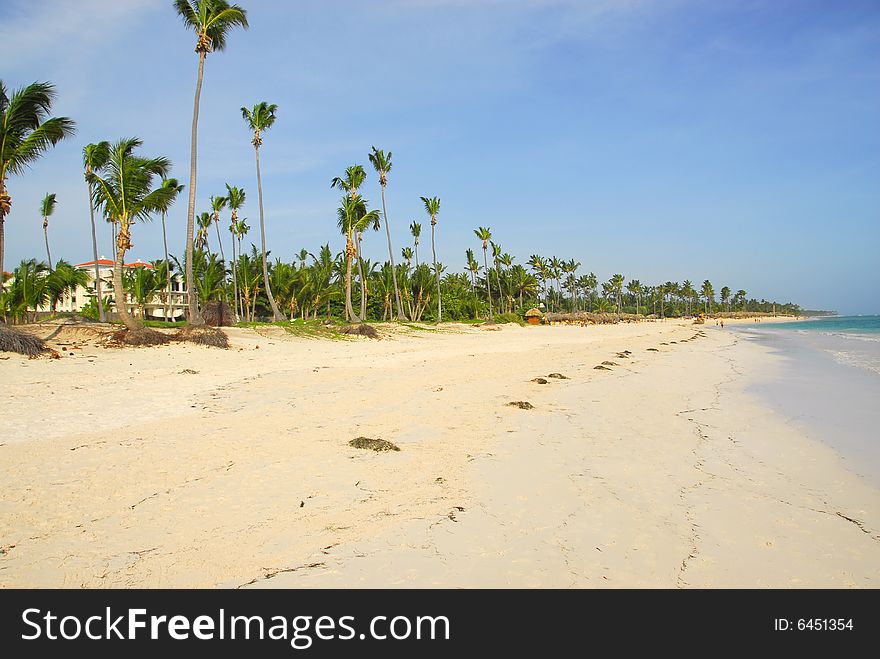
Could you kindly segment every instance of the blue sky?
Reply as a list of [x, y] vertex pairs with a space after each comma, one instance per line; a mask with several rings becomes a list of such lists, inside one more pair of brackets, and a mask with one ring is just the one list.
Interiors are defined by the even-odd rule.
[[[338, 194], [328, 182], [350, 164], [366, 162], [371, 144], [395, 154], [386, 197], [396, 252], [411, 241], [407, 227], [416, 218], [428, 229], [419, 196], [441, 197], [437, 258], [457, 269], [463, 265], [465, 247], [479, 247], [472, 228], [489, 225], [496, 240], [522, 264], [533, 253], [576, 259], [604, 280], [617, 271], [646, 283], [688, 279], [746, 289], [752, 295], [852, 313], [880, 313], [880, 3], [875, 1], [503, 0], [243, 0], [252, 28], [231, 34], [226, 52], [208, 55], [201, 107], [197, 210], [207, 210], [207, 197], [225, 191], [224, 182], [245, 187], [250, 196], [244, 215], [258, 227], [253, 151], [238, 108], [264, 100], [279, 104], [278, 119], [261, 149], [268, 240], [273, 254], [290, 261], [301, 247], [344, 246], [334, 223]], [[185, 30], [167, 0], [0, 0], [0, 77], [10, 89], [39, 79], [55, 82], [59, 94], [54, 113], [76, 119], [79, 133], [9, 185], [14, 207], [7, 221], [7, 266], [44, 253], [38, 205], [45, 192], [57, 192], [59, 205], [49, 224], [54, 257], [76, 262], [91, 259], [87, 197], [81, 173], [81, 148], [88, 142], [137, 135], [144, 140], [144, 154], [169, 156], [182, 183], [189, 180], [189, 135], [197, 61], [194, 36]], [[158, 223], [134, 227], [132, 260], [161, 257], [161, 228]], [[186, 206], [183, 198], [169, 216], [171, 252], [183, 253]], [[387, 255], [383, 233], [367, 235], [365, 251], [375, 259]], [[378, 206], [379, 186], [372, 174], [363, 194]], [[110, 254], [110, 231], [100, 226], [99, 252]]]

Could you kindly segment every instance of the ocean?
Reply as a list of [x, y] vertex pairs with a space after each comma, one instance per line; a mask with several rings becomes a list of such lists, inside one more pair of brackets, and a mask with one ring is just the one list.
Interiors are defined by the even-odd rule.
[[748, 325], [728, 326], [746, 340], [761, 343], [782, 358], [780, 369], [772, 375], [755, 383], [751, 389], [803, 430], [809, 436], [835, 449], [848, 469], [880, 486], [880, 315], [828, 317], [788, 323], [763, 322]]

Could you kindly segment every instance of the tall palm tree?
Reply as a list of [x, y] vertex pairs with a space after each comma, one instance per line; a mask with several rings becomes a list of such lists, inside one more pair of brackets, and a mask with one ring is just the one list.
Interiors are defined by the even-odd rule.
[[379, 180], [381, 188], [382, 208], [382, 214], [385, 226], [389, 252], [389, 257], [391, 265], [391, 272], [393, 281], [397, 316], [398, 320], [407, 320], [401, 305], [401, 300], [393, 254], [393, 250], [385, 200], [385, 188], [387, 184], [387, 173], [391, 171], [392, 163], [392, 153], [389, 151], [386, 156], [383, 150], [378, 150], [374, 145], [369, 156], [370, 161], [379, 175]]
[[266, 131], [274, 124], [276, 117], [277, 105], [262, 101], [249, 110], [246, 106], [241, 108], [242, 116], [249, 128], [253, 133], [252, 143], [255, 151], [261, 236], [263, 277], [265, 290], [273, 315], [274, 322], [285, 320], [275, 301], [270, 287], [266, 257], [265, 225], [260, 167], [259, 150], [262, 143], [261, 133]]
[[622, 312], [622, 294], [625, 278], [622, 274], [614, 274], [609, 281], [611, 289], [615, 298], [616, 306], [618, 315]]
[[639, 314], [641, 305], [642, 286], [639, 280], [635, 279], [631, 279], [626, 287], [629, 293], [635, 298], [636, 304], [636, 314]]
[[727, 311], [730, 311], [730, 303], [731, 289], [727, 286], [722, 287], [720, 294], [722, 305], [727, 308]]
[[208, 199], [212, 209], [212, 217], [214, 222], [217, 235], [221, 259], [225, 263], [225, 257], [219, 225], [220, 219], [220, 211], [227, 206], [228, 200], [226, 196], [212, 196]]
[[7, 188], [7, 177], [20, 175], [50, 147], [75, 133], [74, 121], [65, 117], [47, 118], [55, 97], [55, 90], [53, 84], [36, 82], [14, 91], [10, 97], [4, 85], [0, 80], [0, 278], [4, 270], [5, 236], [4, 226], [6, 217], [11, 211], [12, 199]]
[[193, 272], [193, 245], [195, 225], [195, 209], [197, 166], [197, 138], [200, 97], [206, 56], [209, 52], [222, 51], [226, 48], [227, 35], [235, 27], [248, 28], [246, 11], [237, 5], [231, 5], [224, 0], [174, 0], [175, 9], [186, 27], [197, 34], [196, 52], [199, 58], [196, 87], [194, 99], [191, 135], [191, 166], [187, 223], [186, 250], [186, 287], [189, 292], [189, 323], [196, 325], [204, 325], [204, 319], [199, 311]]
[[[347, 193], [353, 201], [358, 197], [358, 191], [366, 179], [366, 172], [362, 165], [356, 164], [347, 167], [343, 177], [334, 177], [331, 181], [331, 189], [335, 187], [340, 189]], [[361, 298], [363, 301], [365, 288], [363, 266], [361, 258], [360, 241], [360, 230], [358, 230], [356, 219], [352, 227], [356, 235], [353, 243], [358, 266], [359, 279], [361, 290]], [[363, 319], [363, 310], [360, 318]]]
[[501, 274], [499, 262], [502, 252], [502, 245], [491, 240], [490, 244], [493, 254], [493, 260], [496, 276], [496, 287], [498, 295], [498, 303], [497, 307], [500, 313], [504, 313], [502, 307], [504, 295], [502, 289]]
[[[94, 264], [94, 273], [96, 296], [100, 322], [106, 322], [106, 316], [103, 304], [102, 284], [98, 262], [98, 255], [96, 229], [94, 214], [93, 191], [91, 183], [88, 183], [88, 175], [97, 169], [103, 166], [109, 156], [109, 142], [103, 141], [96, 144], [88, 144], [83, 149], [83, 155], [84, 175], [87, 181], [88, 190]], [[163, 222], [163, 239], [164, 237], [164, 220]]]
[[431, 198], [421, 197], [426, 211], [431, 218], [431, 231], [433, 260], [437, 289], [437, 323], [442, 323], [442, 300], [440, 284], [440, 272], [437, 266], [436, 254], [435, 229], [440, 208], [440, 199], [436, 197]]
[[53, 213], [57, 204], [56, 193], [47, 193], [41, 202], [40, 207], [40, 212], [43, 220], [42, 224], [44, 232], [45, 245], [47, 252], [47, 260], [50, 270], [54, 270], [52, 262], [48, 238], [48, 219]]
[[171, 273], [167, 243], [166, 222], [166, 215], [171, 206], [176, 200], [178, 195], [185, 188], [174, 178], [163, 178], [161, 183], [162, 187], [169, 189], [170, 193], [167, 199], [163, 200], [158, 209], [161, 217], [165, 265], [164, 272], [166, 281], [165, 302], [163, 316], [167, 322], [169, 318], [168, 312], [171, 293]]
[[118, 316], [130, 331], [143, 330], [143, 324], [132, 317], [128, 310], [122, 273], [125, 253], [131, 246], [131, 226], [138, 221], [150, 219], [151, 214], [161, 210], [175, 193], [172, 188], [163, 186], [151, 191], [154, 177], [165, 177], [170, 168], [170, 161], [165, 158], [147, 158], [137, 155], [133, 152], [143, 144], [139, 138], [125, 138], [112, 145], [107, 161], [100, 169], [89, 174], [87, 181], [93, 185], [95, 206], [101, 208], [107, 217], [114, 218], [119, 227], [117, 238], [117, 253], [113, 272], [114, 294]]
[[490, 320], [494, 320], [493, 312], [491, 286], [490, 281], [490, 271], [488, 266], [487, 253], [488, 245], [491, 239], [491, 232], [489, 227], [480, 227], [473, 232], [482, 242], [482, 247], [484, 254], [484, 262], [486, 277], [486, 282], [489, 305], [489, 316]]
[[420, 242], [421, 224], [417, 222], [413, 221], [410, 225], [410, 230], [414, 240], [415, 261], [416, 269], [419, 266], [418, 249]]
[[232, 264], [233, 286], [234, 311], [237, 321], [239, 317], [237, 273], [236, 252], [236, 232], [238, 212], [244, 204], [246, 199], [246, 195], [245, 190], [234, 186], [230, 186], [227, 182], [226, 186], [228, 194], [226, 198], [228, 206], [231, 212], [230, 225], [230, 231], [232, 235]]

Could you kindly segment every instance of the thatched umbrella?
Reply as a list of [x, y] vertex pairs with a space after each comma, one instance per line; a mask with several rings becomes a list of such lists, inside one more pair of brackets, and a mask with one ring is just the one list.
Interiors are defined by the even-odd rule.
[[525, 313], [525, 317], [528, 323], [532, 325], [536, 325], [540, 324], [541, 319], [543, 315], [539, 309], [535, 308], [531, 308]]

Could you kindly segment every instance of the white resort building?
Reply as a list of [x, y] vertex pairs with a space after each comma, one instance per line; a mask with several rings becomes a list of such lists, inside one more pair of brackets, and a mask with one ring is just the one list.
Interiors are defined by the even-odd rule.
[[[162, 320], [166, 318], [170, 320], [184, 320], [188, 302], [183, 281], [179, 274], [175, 273], [171, 278], [171, 292], [166, 302], [165, 285], [142, 306], [133, 300], [131, 295], [126, 295], [127, 308], [132, 315], [140, 317], [143, 309], [143, 318], [151, 320]], [[56, 304], [55, 312], [78, 312], [91, 303], [96, 294], [95, 280], [95, 260], [73, 266], [89, 274], [89, 282], [85, 287], [79, 286], [71, 295], [67, 295]], [[110, 298], [111, 306], [105, 310], [109, 312], [115, 311], [116, 297], [114, 293], [113, 280], [114, 261], [101, 257], [97, 262], [101, 285], [102, 298]], [[153, 270], [152, 264], [138, 260], [130, 263], [124, 264], [124, 268], [136, 269], [140, 267]], [[40, 308], [39, 312], [50, 312], [50, 308]]]

